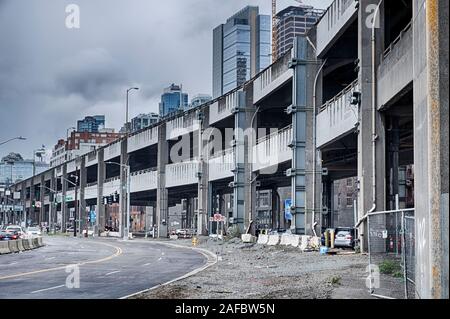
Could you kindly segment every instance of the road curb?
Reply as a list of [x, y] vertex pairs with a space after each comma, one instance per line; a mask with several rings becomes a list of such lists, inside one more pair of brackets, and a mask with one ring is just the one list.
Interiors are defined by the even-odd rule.
[[145, 293], [170, 284], [187, 278], [192, 276], [216, 264], [217, 262], [217, 255], [210, 251], [202, 248], [193, 247], [189, 247], [181, 245], [171, 243], [163, 242], [149, 242], [152, 244], [158, 244], [165, 245], [170, 247], [188, 249], [199, 252], [200, 253], [207, 258], [206, 264], [182, 276], [178, 277], [174, 279], [158, 285], [152, 287], [120, 298], [118, 299], [127, 299], [135, 296], [141, 294]]

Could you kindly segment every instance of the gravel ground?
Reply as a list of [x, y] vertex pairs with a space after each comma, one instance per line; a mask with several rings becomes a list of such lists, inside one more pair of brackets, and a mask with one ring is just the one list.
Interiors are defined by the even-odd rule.
[[[368, 263], [368, 257], [360, 254], [334, 255], [321, 255], [317, 252], [301, 252], [298, 248], [278, 246], [272, 247], [259, 245], [245, 244], [236, 239], [224, 242], [205, 238], [201, 238], [198, 247], [206, 249], [218, 255], [218, 263], [193, 276], [134, 297], [140, 299], [279, 299], [283, 298], [302, 299], [346, 299], [369, 298], [368, 290], [365, 285], [365, 270]], [[182, 245], [191, 246], [191, 240], [177, 240], [171, 242]]]

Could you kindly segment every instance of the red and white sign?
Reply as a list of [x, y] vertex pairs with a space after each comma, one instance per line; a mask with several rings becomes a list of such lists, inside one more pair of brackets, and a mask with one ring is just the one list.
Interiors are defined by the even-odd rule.
[[37, 208], [41, 208], [41, 206], [42, 206], [40, 201], [36, 201], [35, 203], [35, 207]]
[[214, 214], [214, 221], [217, 222], [224, 222], [225, 220], [225, 216], [224, 216], [220, 214]]

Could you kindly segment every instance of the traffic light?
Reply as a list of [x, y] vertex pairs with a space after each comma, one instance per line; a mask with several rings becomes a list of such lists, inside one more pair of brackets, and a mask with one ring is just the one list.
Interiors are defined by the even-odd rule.
[[36, 207], [36, 203], [34, 199], [32, 202], [32, 207], [35, 208]]
[[118, 192], [116, 191], [113, 195], [114, 199], [113, 201], [114, 203], [118, 203], [120, 202], [120, 198]]

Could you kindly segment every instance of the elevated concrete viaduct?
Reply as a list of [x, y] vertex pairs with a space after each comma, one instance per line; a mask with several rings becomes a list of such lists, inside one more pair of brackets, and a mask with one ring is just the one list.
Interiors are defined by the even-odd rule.
[[[78, 218], [83, 228], [89, 210], [96, 210], [95, 233], [101, 233], [110, 220], [112, 208], [104, 204], [103, 197], [117, 192], [121, 195], [118, 210], [120, 232], [124, 231], [126, 204], [126, 171], [110, 162], [131, 165], [131, 205], [154, 206], [154, 222], [159, 237], [167, 237], [172, 219], [168, 207], [185, 202], [184, 225], [203, 235], [211, 232], [210, 217], [218, 213], [226, 217], [226, 225], [244, 233], [248, 228], [255, 233], [265, 228], [289, 230], [296, 234], [319, 235], [327, 227], [338, 227], [336, 214], [341, 214], [335, 186], [345, 181], [347, 205], [363, 251], [367, 249], [367, 213], [415, 207], [416, 289], [420, 298], [448, 298], [448, 34], [441, 30], [448, 30], [448, 1], [428, 0], [335, 0], [307, 37], [297, 38], [293, 49], [242, 86], [208, 103], [187, 111], [170, 115], [148, 128], [15, 185], [13, 190], [21, 192], [22, 216], [32, 223], [60, 223], [64, 229], [74, 213], [75, 206], [81, 208]], [[260, 194], [267, 192], [272, 212], [260, 214]], [[50, 193], [42, 191], [41, 184], [56, 189], [57, 204], [50, 202]], [[42, 203], [41, 208], [31, 207], [34, 200]], [[286, 199], [292, 203], [290, 210], [285, 208]]]

